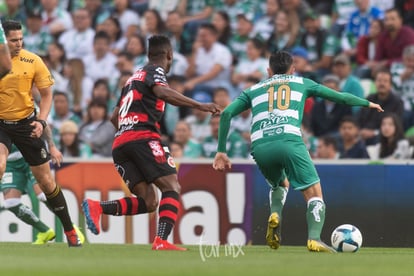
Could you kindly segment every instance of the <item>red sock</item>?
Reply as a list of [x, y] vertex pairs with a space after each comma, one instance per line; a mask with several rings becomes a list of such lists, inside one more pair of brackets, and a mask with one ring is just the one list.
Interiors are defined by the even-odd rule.
[[179, 194], [174, 191], [168, 191], [163, 193], [162, 192], [162, 196], [159, 207], [159, 212], [158, 235], [161, 239], [166, 240], [171, 232], [171, 231], [175, 224], [180, 206], [179, 199]]
[[131, 196], [132, 197], [128, 197], [122, 198], [118, 200], [108, 201], [103, 201], [100, 203], [104, 214], [117, 215], [115, 216], [128, 215], [134, 215], [138, 214], [147, 213], [147, 209], [146, 204], [143, 198], [139, 197], [135, 197]]

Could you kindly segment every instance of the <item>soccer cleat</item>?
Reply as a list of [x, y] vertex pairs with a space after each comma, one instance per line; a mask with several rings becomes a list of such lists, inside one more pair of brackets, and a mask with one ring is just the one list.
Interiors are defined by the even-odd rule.
[[280, 245], [281, 238], [280, 231], [280, 222], [279, 215], [275, 212], [269, 216], [266, 237], [267, 244], [273, 249], [278, 249]]
[[81, 247], [82, 245], [81, 241], [77, 234], [75, 229], [70, 230], [72, 231], [64, 232], [66, 236], [68, 245], [70, 247]]
[[74, 224], [73, 225], [73, 226], [77, 235], [79, 239], [81, 244], [84, 244], [85, 240], [85, 236], [84, 235], [81, 231], [79, 227]]
[[323, 242], [320, 240], [310, 240], [312, 239], [308, 240], [307, 245], [308, 250], [312, 252], [321, 252], [336, 253], [336, 251], [331, 247], [327, 245]]
[[55, 233], [53, 229], [50, 229], [45, 232], [39, 232], [37, 235], [37, 239], [31, 244], [38, 245], [46, 244], [47, 242], [52, 240], [55, 239]]
[[87, 224], [89, 230], [97, 236], [100, 232], [100, 217], [102, 213], [102, 208], [99, 201], [97, 201], [89, 199], [85, 199], [82, 203], [82, 208], [85, 215], [86, 220]]
[[152, 250], [166, 250], [185, 251], [188, 249], [180, 247], [170, 243], [166, 240], [162, 240], [159, 236], [156, 236], [152, 245]]

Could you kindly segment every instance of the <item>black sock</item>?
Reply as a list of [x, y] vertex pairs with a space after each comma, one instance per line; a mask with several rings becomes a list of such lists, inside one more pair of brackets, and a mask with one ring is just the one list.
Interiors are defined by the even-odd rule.
[[50, 205], [52, 209], [56, 216], [58, 216], [63, 226], [65, 232], [67, 232], [73, 230], [73, 227], [71, 219], [68, 210], [65, 198], [59, 186], [57, 184], [56, 187], [54, 191], [50, 194], [46, 194], [47, 201]]

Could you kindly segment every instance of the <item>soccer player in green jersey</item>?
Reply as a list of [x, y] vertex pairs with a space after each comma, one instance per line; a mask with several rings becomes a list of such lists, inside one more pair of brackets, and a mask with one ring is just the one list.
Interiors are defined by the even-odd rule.
[[323, 227], [325, 216], [325, 204], [323, 200], [320, 180], [302, 138], [300, 129], [305, 101], [309, 96], [316, 96], [343, 104], [373, 108], [383, 113], [381, 106], [345, 92], [340, 93], [306, 78], [294, 76], [294, 68], [291, 55], [284, 51], [279, 51], [271, 55], [268, 69], [269, 79], [260, 82], [247, 89], [223, 111], [220, 122], [217, 153], [213, 163], [213, 168], [221, 171], [227, 168], [231, 169], [231, 163], [226, 153], [226, 141], [229, 130], [231, 118], [251, 107], [253, 117], [251, 127], [252, 155], [271, 188], [270, 195], [271, 214], [269, 218], [266, 238], [269, 246], [276, 250], [280, 244], [280, 234], [281, 216], [288, 189], [289, 184], [296, 190], [301, 191], [307, 204], [307, 210], [306, 214], [308, 229], [308, 238], [307, 247], [309, 251], [322, 252], [334, 252], [334, 250], [319, 239]]

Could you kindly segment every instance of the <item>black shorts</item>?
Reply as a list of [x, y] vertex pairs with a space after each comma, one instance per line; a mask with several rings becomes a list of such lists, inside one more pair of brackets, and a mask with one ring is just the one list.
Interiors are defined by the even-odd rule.
[[112, 153], [115, 167], [122, 178], [131, 191], [135, 185], [141, 182], [145, 182], [150, 184], [160, 177], [175, 174], [177, 173], [174, 161], [169, 151], [168, 147], [163, 146], [160, 140], [147, 140], [141, 141], [131, 142], [120, 146], [114, 149]]
[[7, 147], [10, 153], [12, 143], [15, 144], [22, 154], [27, 163], [31, 166], [37, 166], [45, 163], [50, 160], [50, 155], [47, 148], [44, 139], [31, 137], [31, 133], [34, 128], [30, 125], [36, 118], [33, 113], [29, 118], [18, 121], [12, 121], [0, 120], [0, 143], [2, 143]]

